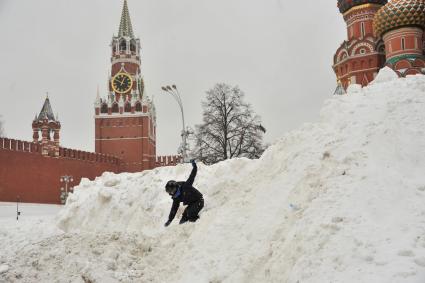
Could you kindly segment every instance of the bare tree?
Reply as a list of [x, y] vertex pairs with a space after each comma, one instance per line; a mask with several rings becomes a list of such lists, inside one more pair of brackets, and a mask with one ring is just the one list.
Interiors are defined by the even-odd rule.
[[266, 130], [261, 124], [260, 117], [254, 113], [250, 104], [244, 102], [244, 93], [237, 87], [233, 87], [223, 83], [217, 84], [211, 89], [207, 93], [206, 101], [202, 101], [203, 113], [203, 123], [196, 126], [195, 141], [195, 151], [194, 155], [200, 160], [207, 164], [212, 164], [220, 161], [236, 157], [259, 158], [264, 150], [262, 138]]

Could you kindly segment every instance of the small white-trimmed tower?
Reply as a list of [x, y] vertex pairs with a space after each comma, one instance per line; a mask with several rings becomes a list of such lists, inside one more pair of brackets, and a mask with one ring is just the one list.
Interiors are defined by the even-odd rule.
[[[55, 119], [50, 102], [49, 97], [47, 96], [40, 112], [35, 118], [32, 123], [33, 135], [33, 142], [41, 145], [41, 152], [43, 156], [59, 157], [59, 144], [61, 124], [56, 117]], [[41, 134], [41, 140], [39, 139]]]

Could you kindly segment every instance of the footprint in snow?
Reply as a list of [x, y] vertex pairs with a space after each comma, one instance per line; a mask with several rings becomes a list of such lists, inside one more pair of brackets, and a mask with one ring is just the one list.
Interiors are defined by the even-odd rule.
[[398, 252], [399, 257], [400, 256], [409, 257], [413, 257], [414, 255], [414, 253], [410, 250], [402, 250]]
[[425, 257], [420, 257], [422, 258], [418, 258], [414, 259], [414, 263], [418, 265], [418, 266], [425, 267]]
[[419, 191], [424, 192], [425, 190], [425, 186], [421, 186], [416, 189]]

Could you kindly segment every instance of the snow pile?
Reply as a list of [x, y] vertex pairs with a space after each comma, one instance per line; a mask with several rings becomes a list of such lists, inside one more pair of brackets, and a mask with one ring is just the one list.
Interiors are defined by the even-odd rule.
[[371, 84], [382, 83], [389, 82], [398, 78], [398, 75], [390, 68], [387, 66], [380, 70], [378, 75], [375, 79]]
[[[64, 233], [55, 226], [54, 215], [63, 207], [58, 205], [24, 204], [18, 203], [18, 209], [20, 213], [19, 220], [16, 220], [17, 214], [17, 203], [10, 203], [0, 202], [0, 282], [14, 282], [25, 278], [24, 282], [31, 282], [36, 280], [30, 280], [26, 275], [26, 271], [16, 273], [13, 264], [18, 254], [26, 255], [29, 250], [34, 250], [33, 245], [38, 243], [41, 239], [50, 237]], [[31, 263], [26, 266], [22, 266], [23, 269], [30, 267]], [[24, 260], [23, 257], [18, 260]]]
[[190, 172], [190, 165], [162, 168], [135, 174], [106, 174], [92, 182], [83, 181], [58, 216], [57, 224], [65, 233], [45, 238], [21, 251], [14, 258], [2, 257], [0, 263], [10, 267], [0, 275], [0, 279], [13, 281], [17, 275], [24, 278], [35, 278], [41, 282], [63, 281], [80, 282], [326, 282], [425, 282], [425, 80], [425, 76], [414, 76], [403, 79], [392, 78], [384, 69], [369, 87], [353, 90], [351, 95], [334, 97], [325, 102], [319, 123], [305, 125], [298, 130], [288, 133], [267, 150], [260, 160], [235, 159], [210, 166], [199, 165], [195, 186], [204, 194], [206, 204], [198, 222], [179, 225], [177, 218], [168, 228], [164, 228], [172, 202], [163, 189], [168, 179], [186, 180]]

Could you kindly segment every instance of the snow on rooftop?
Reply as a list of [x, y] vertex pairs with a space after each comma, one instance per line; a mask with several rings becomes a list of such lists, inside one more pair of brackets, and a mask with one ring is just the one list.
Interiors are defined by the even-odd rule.
[[[191, 165], [159, 168], [141, 173], [105, 174], [94, 181], [83, 180], [56, 218], [56, 225], [64, 232], [58, 233], [49, 221], [37, 223], [35, 231], [25, 230], [28, 235], [13, 243], [12, 237], [16, 231], [0, 226], [0, 239], [8, 238], [8, 246], [21, 247], [21, 240], [26, 242], [25, 248], [14, 249], [14, 254], [4, 252], [8, 247], [0, 246], [0, 280], [13, 281], [17, 278], [42, 282], [289, 282], [425, 282], [425, 76], [413, 76], [397, 79], [384, 69], [373, 84], [364, 88], [353, 88], [350, 95], [334, 96], [325, 102], [319, 122], [305, 124], [297, 130], [286, 134], [272, 145], [259, 160], [234, 159], [211, 166], [200, 165], [194, 185], [204, 194], [205, 207], [198, 222], [178, 226], [178, 218], [168, 227], [164, 227], [172, 202], [163, 189], [168, 179], [185, 180], [190, 173]], [[53, 230], [49, 234], [33, 240], [42, 228]]]

